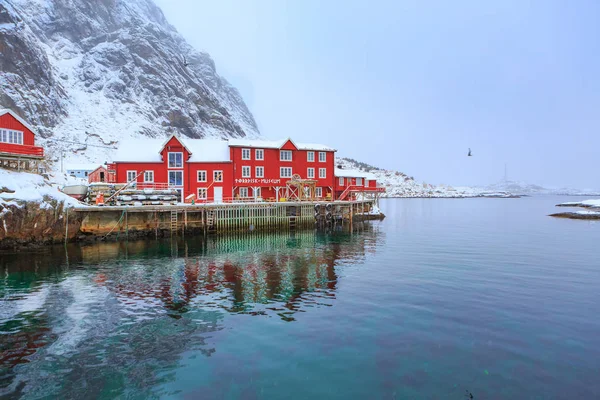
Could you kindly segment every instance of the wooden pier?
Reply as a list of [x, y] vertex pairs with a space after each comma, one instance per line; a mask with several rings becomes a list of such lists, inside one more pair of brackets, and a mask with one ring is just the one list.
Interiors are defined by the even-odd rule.
[[269, 202], [206, 204], [190, 205], [186, 204], [151, 206], [83, 206], [75, 207], [75, 212], [79, 213], [82, 221], [80, 232], [84, 235], [107, 237], [112, 236], [149, 235], [163, 236], [167, 234], [175, 235], [189, 233], [208, 235], [229, 232], [245, 232], [257, 230], [291, 230], [314, 227], [315, 224], [330, 225], [340, 223], [350, 223], [366, 214], [374, 204], [374, 200], [360, 200], [362, 201], [298, 202]]

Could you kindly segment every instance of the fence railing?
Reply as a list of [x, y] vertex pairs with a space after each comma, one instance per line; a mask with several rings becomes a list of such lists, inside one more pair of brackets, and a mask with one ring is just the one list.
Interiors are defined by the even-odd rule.
[[40, 157], [44, 157], [44, 151], [43, 147], [27, 145], [22, 145], [11, 143], [0, 143], [0, 153], [5, 153], [19, 155]]

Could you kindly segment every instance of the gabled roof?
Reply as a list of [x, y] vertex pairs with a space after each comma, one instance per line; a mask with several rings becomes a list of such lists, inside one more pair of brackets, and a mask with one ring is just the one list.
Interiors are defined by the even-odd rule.
[[[114, 162], [162, 162], [161, 153], [168, 141], [171, 140], [172, 135], [165, 143], [162, 139], [143, 138], [122, 140], [113, 158]], [[228, 143], [224, 140], [206, 139], [189, 139], [177, 138], [188, 151], [191, 155], [188, 162], [230, 162], [230, 155]]]
[[10, 114], [12, 116], [28, 129], [35, 135], [36, 135], [34, 128], [30, 125], [23, 119], [13, 111], [9, 109], [0, 109], [0, 116], [2, 116], [6, 114]]
[[173, 134], [169, 137], [168, 137], [166, 141], [164, 142], [159, 151], [161, 154], [164, 148], [170, 140], [174, 138], [179, 142], [180, 142], [185, 149], [190, 153], [192, 153], [188, 147], [186, 145], [182, 139], [175, 134]]
[[336, 151], [336, 150], [328, 146], [320, 144], [316, 144], [296, 143], [288, 137], [287, 139], [273, 140], [263, 140], [241, 139], [229, 139], [228, 141], [230, 146], [235, 147], [265, 148], [279, 149], [285, 145], [289, 140], [297, 148], [300, 150], [330, 151]]

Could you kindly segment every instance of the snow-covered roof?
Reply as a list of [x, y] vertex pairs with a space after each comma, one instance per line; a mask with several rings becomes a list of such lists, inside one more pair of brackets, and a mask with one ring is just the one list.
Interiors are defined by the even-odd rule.
[[356, 178], [375, 179], [374, 175], [364, 171], [349, 169], [344, 169], [336, 168], [335, 171], [335, 176], [338, 177]]
[[[162, 162], [160, 152], [164, 149], [165, 141], [162, 139], [156, 139], [144, 138], [142, 139], [132, 139], [122, 140], [113, 158], [114, 162]], [[191, 139], [178, 137], [178, 139], [188, 150], [192, 154], [188, 162], [230, 162], [230, 157], [228, 142], [224, 140], [212, 139]]]
[[192, 154], [189, 162], [230, 162], [230, 154], [228, 142], [223, 140], [213, 139], [186, 139], [185, 143], [187, 147]]
[[[268, 140], [237, 139], [229, 139], [229, 145], [237, 147], [264, 148], [271, 148], [278, 149], [282, 147], [285, 143], [292, 139]], [[296, 143], [292, 141], [292, 142], [298, 149], [303, 150], [328, 151], [336, 151], [336, 150], [328, 146], [320, 144]]]
[[16, 113], [9, 109], [0, 109], [0, 116], [7, 114], [9, 114], [19, 121], [22, 124], [26, 127], [35, 135], [36, 135], [34, 128], [18, 115]]
[[96, 163], [94, 164], [66, 164], [65, 166], [65, 170], [70, 171], [93, 171], [98, 168], [102, 164], [100, 163]]

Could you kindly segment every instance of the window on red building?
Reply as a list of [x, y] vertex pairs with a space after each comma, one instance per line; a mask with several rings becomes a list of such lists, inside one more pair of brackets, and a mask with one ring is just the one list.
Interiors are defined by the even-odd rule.
[[207, 172], [204, 170], [202, 170], [197, 172], [197, 182], [207, 182]]
[[251, 153], [250, 149], [242, 149], [242, 159], [245, 160], [250, 160], [251, 158]]
[[292, 161], [292, 151], [288, 150], [280, 150], [280, 161]]
[[316, 187], [315, 190], [315, 196], [319, 198], [322, 197], [322, 187]]
[[223, 171], [221, 170], [215, 170], [213, 174], [213, 178], [214, 182], [223, 182]]
[[309, 151], [308, 153], [307, 151], [307, 161], [310, 162], [314, 162], [315, 158], [314, 157], [314, 153], [313, 151]]
[[256, 161], [257, 160], [264, 160], [264, 150], [262, 149], [256, 149], [255, 154]]
[[292, 168], [290, 167], [280, 167], [280, 177], [283, 178], [288, 178], [292, 177]]
[[145, 171], [144, 174], [144, 182], [154, 182], [154, 171]]
[[169, 171], [169, 184], [172, 186], [182, 186], [183, 184], [183, 171]]
[[131, 181], [135, 180], [135, 179], [137, 175], [137, 171], [133, 170], [129, 170], [128, 172], [127, 170], [127, 182], [131, 182]]
[[255, 177], [258, 178], [264, 178], [264, 167], [260, 166], [257, 166], [255, 169]]
[[319, 162], [326, 162], [326, 152], [319, 152]]
[[322, 178], [326, 178], [326, 168], [319, 168], [319, 178], [324, 179]]
[[172, 152], [168, 153], [168, 167], [171, 168], [182, 168], [183, 166], [183, 153], [181, 152]]
[[198, 199], [207, 199], [207, 189], [205, 188], [199, 188], [198, 191]]
[[251, 176], [251, 170], [250, 166], [242, 166], [242, 177], [245, 178], [250, 178]]
[[307, 171], [307, 178], [309, 178], [310, 179], [315, 177], [315, 169], [313, 168], [308, 168]]

